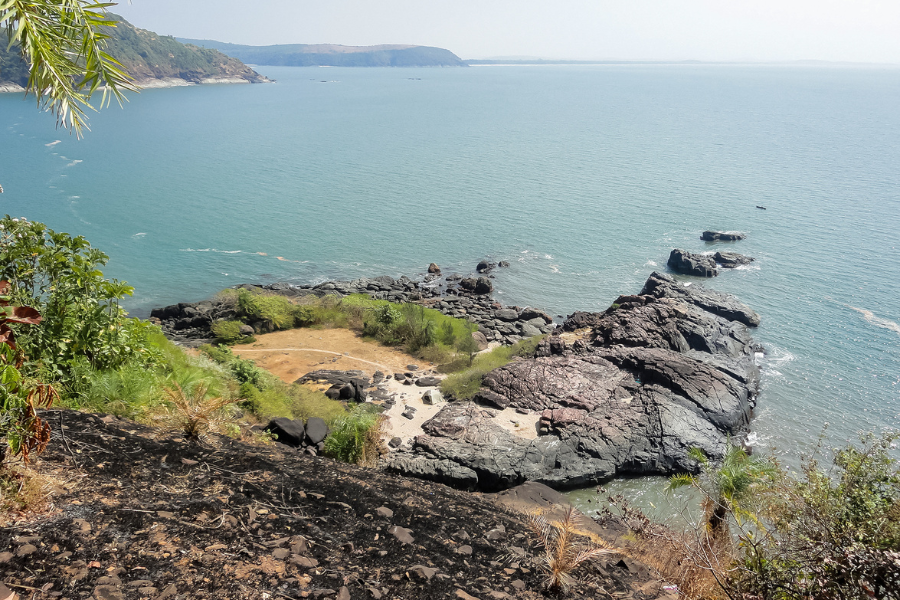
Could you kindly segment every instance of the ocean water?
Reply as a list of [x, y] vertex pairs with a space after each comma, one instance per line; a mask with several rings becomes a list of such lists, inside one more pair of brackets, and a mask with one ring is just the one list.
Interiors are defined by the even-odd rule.
[[[91, 117], [92, 131], [81, 141], [53, 128], [53, 120], [16, 94], [0, 96], [0, 211], [84, 236], [112, 257], [105, 272], [137, 287], [127, 307], [145, 317], [151, 307], [200, 299], [237, 282], [311, 281], [420, 273], [433, 260], [446, 271], [470, 272], [481, 258], [508, 259], [513, 266], [496, 274], [497, 296], [506, 303], [541, 307], [555, 315], [606, 308], [620, 293], [636, 293], [652, 270], [662, 270], [672, 247], [701, 252], [730, 249], [755, 257], [757, 262], [702, 283], [737, 295], [761, 314], [762, 324], [754, 334], [765, 347], [763, 386], [754, 426], [761, 443], [789, 462], [811, 447], [826, 427], [826, 441], [843, 444], [860, 431], [900, 426], [900, 110], [900, 69], [684, 65], [676, 66], [588, 66], [409, 69], [261, 68], [277, 84], [148, 90], [132, 98], [124, 110], [107, 109]], [[703, 229], [745, 230], [749, 239], [733, 244], [706, 244], [698, 238]], [[644, 480], [620, 484], [642, 493]]]

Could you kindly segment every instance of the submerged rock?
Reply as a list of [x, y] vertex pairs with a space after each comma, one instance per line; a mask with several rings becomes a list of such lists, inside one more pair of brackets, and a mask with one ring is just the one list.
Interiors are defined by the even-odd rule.
[[738, 266], [749, 264], [755, 260], [754, 258], [745, 256], [738, 253], [730, 252], [716, 252], [713, 258], [714, 258], [715, 262], [719, 264], [724, 268], [734, 268]]

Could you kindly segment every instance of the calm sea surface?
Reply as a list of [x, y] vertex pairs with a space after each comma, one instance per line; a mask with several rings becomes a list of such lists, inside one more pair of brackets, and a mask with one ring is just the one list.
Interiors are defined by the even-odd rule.
[[[757, 258], [751, 267], [721, 274], [706, 285], [735, 294], [762, 314], [763, 324], [754, 334], [765, 347], [763, 390], [754, 427], [762, 443], [790, 461], [811, 447], [828, 422], [827, 439], [836, 443], [852, 439], [856, 431], [900, 426], [900, 110], [900, 69], [696, 66], [567, 66], [448, 69], [262, 68], [277, 84], [148, 90], [132, 98], [124, 110], [108, 109], [90, 117], [93, 130], [81, 141], [53, 128], [53, 120], [17, 95], [0, 95], [0, 212], [42, 221], [55, 229], [82, 235], [111, 256], [106, 273], [138, 288], [128, 307], [142, 317], [154, 306], [197, 300], [238, 282], [305, 281], [419, 273], [433, 260], [446, 271], [470, 272], [480, 258], [508, 259], [513, 267], [498, 272], [495, 284], [504, 303], [536, 306], [557, 314], [606, 308], [618, 294], [637, 292], [651, 271], [663, 268], [673, 246], [692, 251], [734, 250]], [[746, 231], [749, 239], [732, 245], [701, 243], [699, 233], [708, 228]], [[617, 484], [638, 494], [655, 486], [642, 480]]]

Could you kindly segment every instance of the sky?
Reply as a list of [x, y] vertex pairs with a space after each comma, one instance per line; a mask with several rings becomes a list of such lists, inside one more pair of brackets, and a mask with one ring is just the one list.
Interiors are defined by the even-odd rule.
[[297, 43], [328, 43], [348, 45], [411, 44], [443, 47], [466, 59], [502, 57], [532, 57], [554, 59], [679, 60], [726, 61], [782, 61], [811, 60], [900, 64], [900, 0], [642, 0], [253, 0], [123, 0], [113, 9], [137, 26], [168, 35], [254, 45]]

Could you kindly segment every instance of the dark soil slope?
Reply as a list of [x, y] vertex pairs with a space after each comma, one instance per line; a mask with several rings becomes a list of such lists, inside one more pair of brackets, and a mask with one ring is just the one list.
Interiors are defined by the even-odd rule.
[[[0, 529], [0, 579], [14, 591], [27, 598], [217, 598], [377, 598], [394, 599], [543, 597], [543, 577], [529, 557], [537, 550], [522, 517], [495, 506], [482, 497], [423, 481], [404, 478], [301, 454], [283, 447], [250, 445], [216, 437], [199, 446], [174, 435], [113, 418], [66, 411], [49, 411], [44, 415], [54, 428], [54, 439], [37, 464], [41, 471], [66, 481], [49, 514], [25, 519]], [[576, 598], [660, 598], [660, 584], [634, 563], [613, 554], [581, 571], [582, 580], [569, 595]]]

